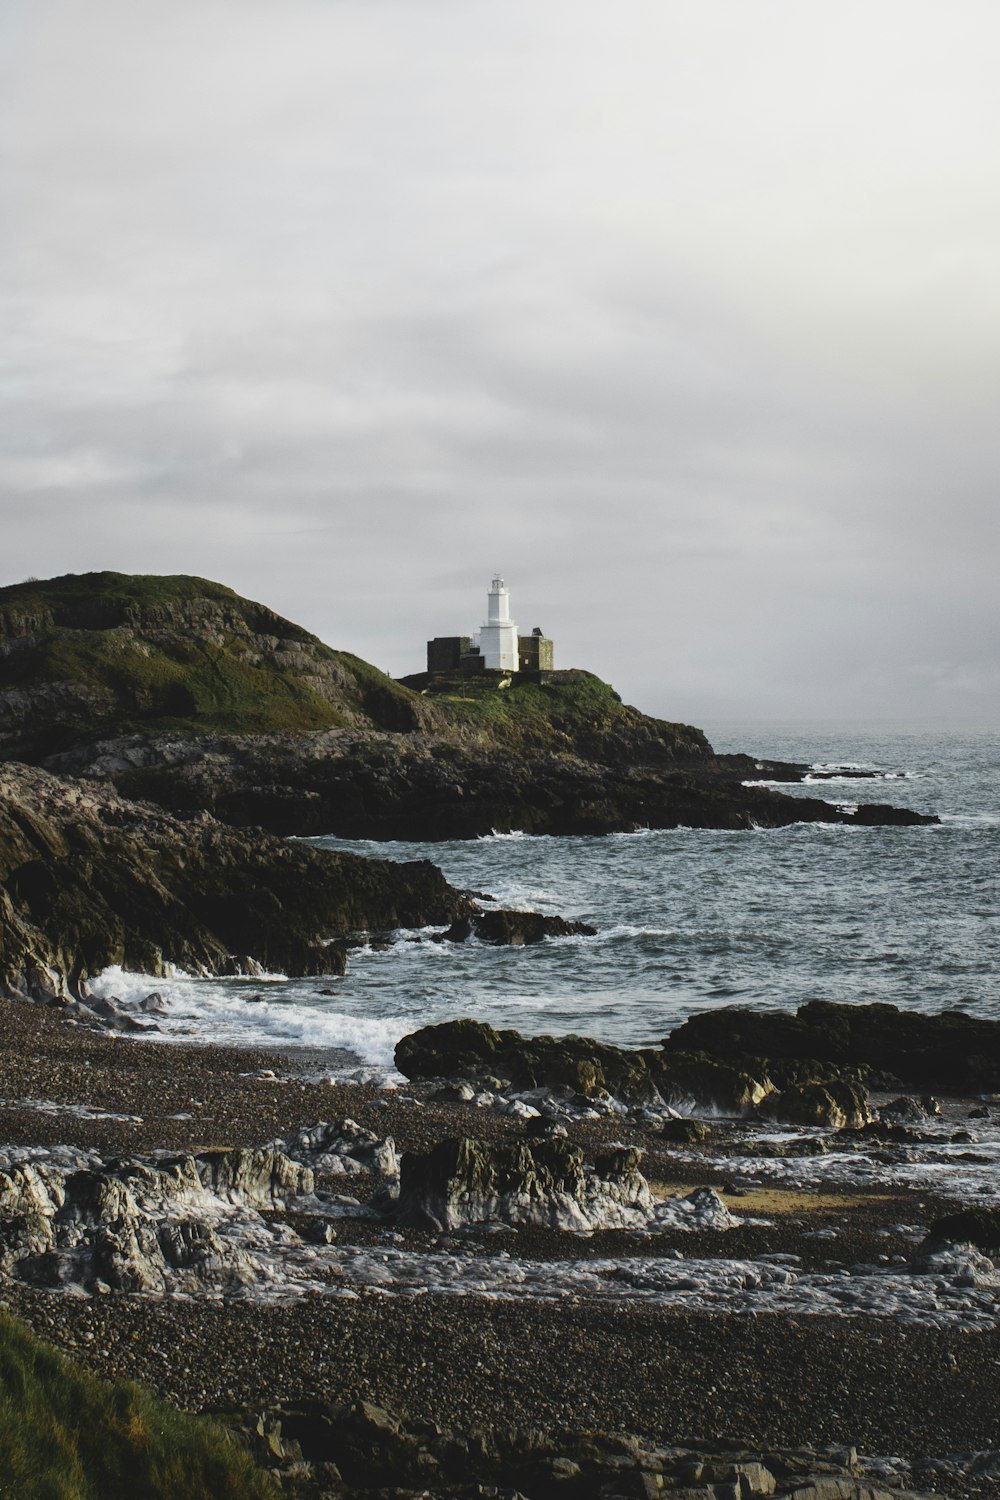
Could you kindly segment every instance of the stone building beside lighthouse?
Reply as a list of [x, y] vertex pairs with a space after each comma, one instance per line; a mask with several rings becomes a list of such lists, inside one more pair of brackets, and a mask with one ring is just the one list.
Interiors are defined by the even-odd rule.
[[465, 675], [489, 672], [504, 674], [523, 673], [538, 677], [553, 670], [553, 642], [536, 626], [530, 635], [519, 636], [516, 623], [510, 616], [510, 599], [504, 578], [497, 573], [492, 580], [488, 596], [487, 617], [476, 636], [437, 637], [427, 642], [427, 672], [429, 676], [458, 673]]

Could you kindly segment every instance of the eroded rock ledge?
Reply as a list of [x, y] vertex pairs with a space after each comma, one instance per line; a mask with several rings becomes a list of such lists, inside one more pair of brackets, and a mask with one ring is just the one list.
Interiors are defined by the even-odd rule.
[[[508, 1425], [457, 1431], [434, 1423], [413, 1421], [364, 1400], [337, 1405], [314, 1402], [228, 1417], [263, 1464], [293, 1484], [311, 1481], [310, 1494], [393, 1496], [406, 1500], [433, 1496], [528, 1497], [540, 1500], [556, 1495], [568, 1500], [709, 1500], [749, 1500], [773, 1496], [777, 1500], [936, 1500], [928, 1488], [943, 1476], [950, 1480], [975, 1463], [972, 1455], [913, 1464], [861, 1457], [853, 1446], [751, 1449], [732, 1440], [662, 1446], [620, 1433], [568, 1429], [555, 1433]], [[1000, 1456], [983, 1454], [974, 1469], [977, 1474], [1000, 1473]]]
[[767, 1059], [771, 1069], [814, 1061], [832, 1069], [865, 1068], [885, 1075], [892, 1085], [967, 1093], [1000, 1089], [1000, 1022], [974, 1017], [957, 1010], [927, 1014], [882, 1003], [850, 1005], [817, 1000], [802, 1005], [795, 1013], [726, 1007], [694, 1015], [667, 1037], [663, 1047], [675, 1052], [702, 1051], [731, 1062], [753, 1058]]
[[553, 835], [596, 835], [646, 828], [770, 829], [797, 823], [835, 823], [861, 827], [935, 824], [939, 818], [882, 803], [864, 803], [856, 809], [813, 796], [793, 795], [743, 779], [773, 773], [800, 782], [809, 768], [756, 763], [746, 757], [715, 757], [709, 748], [688, 747], [669, 757], [643, 734], [625, 734], [581, 746], [564, 744], [553, 730], [550, 745], [499, 746], [469, 732], [390, 733], [376, 730], [339, 729], [307, 734], [216, 736], [133, 736], [79, 745], [44, 762], [53, 772], [113, 780], [124, 795], [151, 800], [172, 811], [206, 810], [232, 825], [260, 825], [276, 833], [306, 836], [334, 833], [347, 838], [428, 840], [467, 839], [510, 830]]
[[395, 1065], [407, 1078], [461, 1080], [488, 1088], [564, 1090], [592, 1100], [610, 1097], [627, 1105], [648, 1104], [684, 1115], [735, 1117], [752, 1115], [793, 1124], [859, 1128], [871, 1126], [868, 1087], [901, 1087], [967, 1095], [1000, 1089], [1000, 1023], [954, 1011], [929, 1015], [884, 1004], [855, 1005], [810, 1000], [794, 1013], [730, 1007], [698, 1013], [671, 1032], [658, 1047], [626, 1049], [581, 1036], [529, 1036], [466, 1019], [425, 1027], [399, 1040]]
[[[447, 936], [458, 941], [474, 933], [488, 941], [521, 943], [585, 929], [552, 916], [479, 909], [470, 896], [450, 886], [438, 868], [427, 861], [399, 862], [364, 858], [289, 842], [256, 829], [235, 829], [202, 812], [176, 817], [148, 804], [129, 802], [105, 784], [72, 782], [33, 767], [0, 763], [0, 994], [54, 1001], [87, 998], [86, 980], [112, 964], [159, 976], [172, 966], [203, 974], [282, 972], [291, 975], [344, 973], [347, 950], [360, 933], [448, 923]], [[112, 1008], [102, 1019], [90, 1009], [80, 1018], [116, 1025], [121, 1019]]]
[[395, 1055], [396, 1066], [407, 1078], [461, 1080], [492, 1092], [540, 1090], [580, 1096], [583, 1103], [612, 1100], [624, 1105], [644, 1105], [664, 1113], [730, 1118], [752, 1116], [801, 1125], [862, 1128], [872, 1120], [865, 1081], [856, 1070], [809, 1059], [721, 1059], [704, 1052], [650, 1048], [622, 1049], [584, 1037], [525, 1037], [513, 1030], [498, 1031], [486, 1024], [467, 1019], [425, 1027], [399, 1040]]

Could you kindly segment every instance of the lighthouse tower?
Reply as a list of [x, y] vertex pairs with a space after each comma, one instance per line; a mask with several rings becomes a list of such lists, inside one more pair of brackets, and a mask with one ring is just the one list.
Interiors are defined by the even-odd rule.
[[517, 671], [519, 666], [517, 628], [509, 614], [509, 595], [502, 577], [494, 575], [488, 597], [488, 616], [479, 633], [479, 645], [486, 670]]

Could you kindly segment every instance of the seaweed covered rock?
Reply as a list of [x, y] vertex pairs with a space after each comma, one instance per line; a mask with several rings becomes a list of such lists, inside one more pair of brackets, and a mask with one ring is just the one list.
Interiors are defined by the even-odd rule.
[[641, 1226], [651, 1218], [654, 1206], [646, 1180], [638, 1170], [639, 1152], [630, 1148], [609, 1151], [586, 1165], [582, 1151], [558, 1139], [502, 1146], [462, 1137], [445, 1140], [426, 1153], [405, 1153], [402, 1158], [399, 1197], [394, 1214], [400, 1222], [441, 1230], [487, 1221], [537, 1225], [566, 1230]]

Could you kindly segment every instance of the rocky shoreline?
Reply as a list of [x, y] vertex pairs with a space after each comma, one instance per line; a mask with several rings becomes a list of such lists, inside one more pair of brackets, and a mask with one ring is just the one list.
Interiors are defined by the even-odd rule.
[[255, 830], [234, 829], [201, 812], [175, 818], [155, 806], [128, 801], [107, 785], [69, 781], [33, 767], [0, 763], [0, 993], [65, 1005], [76, 1019], [123, 1029], [155, 1028], [155, 1006], [143, 1017], [128, 1017], [118, 1008], [93, 1002], [88, 980], [113, 964], [160, 976], [176, 965], [197, 974], [343, 974], [349, 950], [374, 932], [439, 924], [442, 940], [463, 941], [472, 934], [487, 942], [519, 944], [592, 929], [551, 916], [482, 908], [481, 900], [452, 887], [430, 861], [385, 861], [316, 849]]
[[[261, 826], [276, 834], [306, 836], [332, 833], [351, 839], [430, 841], [474, 838], [512, 829], [538, 835], [595, 835], [646, 828], [774, 829], [798, 823], [831, 823], [862, 827], [931, 825], [937, 817], [875, 801], [852, 805], [782, 792], [778, 784], [819, 780], [808, 766], [758, 761], [746, 756], [719, 756], [695, 743], [669, 747], [636, 730], [622, 730], [582, 749], [574, 744], [503, 746], [462, 734], [414, 730], [405, 734], [353, 728], [284, 736], [132, 736], [84, 744], [44, 760], [48, 770], [88, 780], [110, 779], [125, 796], [151, 801], [180, 815], [202, 810], [236, 826]], [[870, 783], [878, 775], [872, 771], [857, 778]], [[558, 703], [558, 682], [549, 689]]]
[[[516, 1082], [463, 1065], [388, 1089], [324, 1078], [321, 1058], [131, 1040], [61, 1023], [57, 1013], [10, 1000], [2, 1004], [7, 1045], [0, 1060], [2, 1300], [40, 1333], [95, 1370], [142, 1379], [184, 1407], [227, 1413], [295, 1495], [394, 1488], [408, 1494], [515, 1491], [525, 1494], [725, 1496], [774, 1493], [810, 1497], [913, 1493], [982, 1498], [996, 1493], [1000, 1426], [992, 1391], [1000, 1358], [996, 1305], [998, 1108], [978, 1097], [901, 1102], [879, 1086], [865, 1096], [875, 1126], [780, 1126], [753, 1113], [723, 1116], [710, 1098], [685, 1117], [644, 1089], [628, 1103], [608, 1090], [609, 1050], [588, 1044], [605, 1081]], [[509, 1061], [546, 1056], [544, 1040], [497, 1032]], [[349, 1468], [359, 1450], [380, 1478], [365, 1485]], [[430, 1052], [418, 1037], [401, 1046], [402, 1062]], [[557, 1064], [580, 1066], [578, 1038]], [[980, 1215], [947, 1229], [959, 1210]]]

